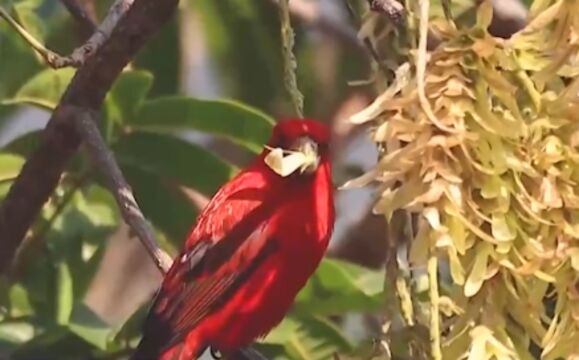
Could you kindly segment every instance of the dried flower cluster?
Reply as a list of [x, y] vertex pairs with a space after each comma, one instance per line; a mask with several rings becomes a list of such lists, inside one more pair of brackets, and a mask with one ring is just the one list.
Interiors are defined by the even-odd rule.
[[479, 7], [476, 24], [466, 29], [440, 24], [430, 27], [444, 40], [429, 56], [424, 89], [433, 113], [425, 111], [419, 100], [413, 60], [399, 67], [392, 85], [366, 109], [352, 118], [355, 123], [372, 122], [372, 140], [386, 150], [374, 169], [348, 185], [359, 185], [373, 181], [381, 183], [382, 195], [374, 210], [390, 219], [395, 210], [404, 209], [420, 215], [419, 228], [411, 244], [409, 260], [413, 268], [425, 266], [430, 253], [449, 265], [449, 281], [441, 277], [439, 302], [443, 359], [534, 359], [539, 352], [542, 359], [571, 358], [579, 353], [579, 0], [541, 0], [532, 5], [529, 25], [509, 40], [495, 39], [486, 31], [492, 17], [492, 8], [486, 1]]

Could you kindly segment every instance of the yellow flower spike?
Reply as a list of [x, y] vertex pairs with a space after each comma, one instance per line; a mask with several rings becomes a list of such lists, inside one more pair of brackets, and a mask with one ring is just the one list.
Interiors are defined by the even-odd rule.
[[579, 272], [579, 248], [573, 248], [569, 250], [568, 254], [571, 262], [571, 267], [572, 265], [573, 269]]
[[515, 352], [511, 349], [503, 344], [494, 337], [492, 330], [485, 326], [480, 325], [471, 330], [470, 334], [472, 341], [468, 360], [472, 360], [501, 359], [501, 360], [505, 359], [512, 360], [517, 359]]
[[452, 247], [448, 247], [447, 252], [449, 260], [450, 271], [453, 281], [458, 285], [463, 285], [465, 282], [465, 272], [464, 268], [461, 263], [459, 258], [457, 255], [456, 249]]
[[[417, 309], [435, 309], [435, 305], [447, 316], [441, 324], [442, 359], [531, 359], [529, 347], [540, 347], [544, 360], [566, 359], [577, 352], [579, 339], [577, 291], [570, 291], [579, 279], [579, 154], [579, 94], [579, 56], [579, 0], [534, 0], [528, 27], [505, 41], [489, 37], [486, 24], [493, 18], [490, 3], [485, 1], [478, 9], [478, 24], [470, 29], [457, 22], [458, 31], [437, 33], [442, 43], [432, 51], [421, 80], [420, 99], [411, 57], [409, 71], [389, 83], [395, 85], [358, 118], [373, 128], [371, 139], [385, 149], [376, 167], [361, 180], [379, 182], [381, 197], [375, 209], [386, 214], [405, 209], [420, 215], [423, 225], [409, 242], [411, 263], [424, 265], [429, 249], [436, 250], [430, 264], [445, 261], [449, 269], [441, 269], [439, 282], [442, 292], [438, 304], [429, 304], [429, 299], [412, 298]], [[423, 316], [416, 310], [417, 325], [428, 326], [429, 316]], [[439, 131], [433, 117], [457, 132]], [[546, 299], [556, 299], [555, 312], [546, 309]], [[465, 311], [461, 315], [451, 309], [453, 303]], [[426, 100], [431, 105], [430, 114], [423, 105]], [[500, 293], [504, 299], [491, 305]]]
[[496, 240], [500, 242], [505, 241], [513, 241], [516, 237], [516, 233], [514, 229], [507, 222], [507, 217], [503, 214], [496, 213], [492, 215], [491, 231], [493, 236]]
[[470, 297], [476, 295], [481, 288], [483, 284], [485, 275], [487, 271], [488, 261], [492, 248], [490, 244], [486, 243], [482, 243], [477, 247], [477, 251], [472, 268], [466, 281], [464, 287], [464, 292], [465, 296]]

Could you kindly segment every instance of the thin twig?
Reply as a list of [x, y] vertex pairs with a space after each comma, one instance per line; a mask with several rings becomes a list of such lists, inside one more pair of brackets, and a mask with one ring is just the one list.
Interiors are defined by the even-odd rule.
[[419, 14], [420, 19], [419, 26], [419, 40], [416, 66], [417, 88], [419, 101], [422, 108], [427, 117], [435, 126], [441, 130], [452, 133], [456, 133], [456, 130], [445, 125], [437, 118], [432, 109], [429, 101], [426, 96], [425, 89], [425, 76], [427, 60], [427, 51], [429, 15], [429, 10], [430, 0], [419, 0], [419, 5], [420, 9]]
[[40, 54], [47, 64], [51, 65], [58, 60], [61, 56], [47, 48], [39, 41], [33, 36], [10, 15], [4, 8], [0, 7], [0, 18], [4, 19], [8, 22], [9, 26], [13, 28], [38, 54]]
[[304, 101], [302, 93], [298, 90], [296, 74], [297, 62], [293, 52], [295, 34], [291, 25], [289, 10], [289, 0], [279, 0], [279, 11], [281, 23], [282, 48], [284, 67], [284, 83], [288, 91], [297, 116], [303, 117], [303, 103]]
[[387, 230], [386, 242], [387, 242], [384, 266], [384, 270], [385, 274], [383, 287], [385, 299], [384, 300], [386, 316], [382, 325], [382, 331], [385, 339], [390, 328], [391, 321], [394, 317], [394, 312], [395, 306], [401, 304], [395, 304], [394, 293], [392, 290], [386, 291], [390, 289], [396, 289], [396, 280], [399, 273], [398, 264], [396, 260], [396, 251], [398, 244], [399, 237], [395, 228], [397, 216], [395, 212], [392, 220], [386, 224], [386, 232]]
[[[401, 307], [402, 314], [407, 326], [411, 327], [415, 325], [414, 318], [414, 308], [411, 291], [407, 279], [410, 275], [407, 258], [402, 259], [397, 256], [399, 272], [396, 281], [396, 287]], [[413, 242], [415, 237], [414, 232], [412, 212], [406, 210], [401, 210], [403, 213], [401, 221], [403, 222], [404, 246], [407, 246]], [[396, 249], [399, 255], [398, 249]]]
[[427, 266], [429, 282], [430, 304], [430, 333], [431, 355], [431, 359], [436, 360], [442, 360], [441, 345], [440, 323], [439, 306], [438, 272], [438, 259], [435, 252], [435, 249], [431, 249], [431, 251]]
[[[45, 47], [42, 43], [29, 34], [24, 27], [11, 17], [9, 13], [0, 7], [0, 17], [4, 18], [9, 24], [34, 50], [40, 54], [48, 65], [55, 69], [66, 67], [79, 67], [91, 56], [95, 53], [110, 36], [116, 25], [132, 5], [134, 0], [116, 0], [109, 10], [105, 19], [88, 40], [81, 46], [77, 48], [68, 56], [62, 56]], [[77, 13], [77, 8], [71, 6], [73, 14]]]
[[93, 119], [94, 115], [90, 112], [84, 109], [70, 106], [65, 110], [73, 112], [74, 120], [77, 131], [80, 133], [86, 149], [94, 167], [103, 175], [109, 189], [113, 194], [117, 202], [123, 218], [136, 234], [161, 272], [166, 273], [172, 263], [172, 259], [166, 252], [161, 249], [156, 240], [151, 227], [144, 217], [133, 195], [131, 188], [125, 179], [110, 150], [105, 143], [96, 124], [96, 119]]
[[62, 62], [55, 63], [54, 66], [58, 68], [68, 66], [78, 67], [84, 63], [86, 59], [93, 55], [96, 51], [110, 36], [119, 21], [125, 14], [133, 4], [134, 0], [117, 0], [110, 8], [104, 20], [85, 44], [76, 49], [68, 56], [62, 59]]

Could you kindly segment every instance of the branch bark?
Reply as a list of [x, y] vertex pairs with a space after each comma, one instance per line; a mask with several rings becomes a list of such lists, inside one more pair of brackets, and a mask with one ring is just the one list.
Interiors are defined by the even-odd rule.
[[68, 11], [73, 17], [81, 28], [83, 32], [84, 31], [90, 32], [92, 34], [98, 26], [96, 19], [96, 17], [93, 12], [87, 10], [89, 3], [82, 3], [78, 0], [61, 0], [61, 1]]
[[77, 131], [81, 134], [83, 142], [95, 168], [104, 176], [107, 186], [114, 196], [121, 212], [123, 218], [135, 233], [155, 263], [158, 269], [164, 274], [168, 271], [172, 263], [172, 258], [160, 248], [156, 240], [151, 227], [142, 213], [136, 201], [129, 185], [125, 179], [110, 150], [105, 143], [96, 124], [96, 116], [82, 108], [76, 108], [69, 106], [63, 111], [70, 111]]
[[405, 16], [405, 8], [401, 3], [396, 0], [368, 0], [369, 5], [371, 10], [377, 12], [382, 13], [388, 16], [392, 22], [398, 26], [401, 25], [404, 20]]
[[101, 47], [107, 39], [108, 39], [120, 20], [132, 6], [134, 0], [116, 0], [109, 10], [106, 17], [89, 39], [81, 46], [76, 49], [68, 56], [55, 59], [51, 64], [52, 67], [59, 68], [69, 66], [77, 67], [81, 65]]
[[5, 271], [27, 231], [39, 213], [42, 207], [56, 187], [66, 166], [79, 147], [81, 140], [70, 115], [63, 109], [68, 106], [74, 106], [94, 111], [99, 109], [107, 92], [118, 75], [152, 35], [165, 23], [170, 19], [178, 4], [178, 0], [137, 0], [121, 19], [106, 42], [84, 64], [77, 72], [54, 112], [43, 134], [41, 143], [22, 168], [21, 172], [11, 188], [0, 208], [0, 273]]

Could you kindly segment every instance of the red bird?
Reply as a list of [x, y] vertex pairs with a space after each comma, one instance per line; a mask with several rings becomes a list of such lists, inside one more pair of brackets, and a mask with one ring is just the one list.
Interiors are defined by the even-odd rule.
[[280, 122], [276, 125], [266, 148], [251, 165], [222, 187], [199, 216], [197, 223], [186, 241], [184, 249], [167, 274], [145, 323], [144, 335], [132, 359], [137, 360], [196, 360], [209, 346], [225, 355], [250, 344], [257, 338], [264, 336], [281, 321], [291, 306], [297, 294], [318, 266], [325, 252], [334, 225], [334, 207], [328, 146], [330, 137], [327, 126], [312, 120], [293, 119]]

